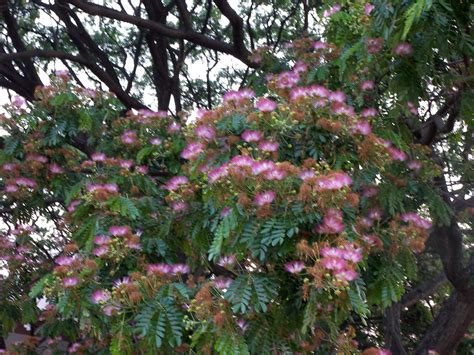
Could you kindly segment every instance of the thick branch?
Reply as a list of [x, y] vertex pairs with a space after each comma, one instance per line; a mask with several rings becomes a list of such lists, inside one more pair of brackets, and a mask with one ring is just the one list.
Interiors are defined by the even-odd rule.
[[412, 306], [422, 299], [430, 295], [431, 295], [447, 282], [446, 276], [443, 271], [431, 280], [426, 281], [422, 283], [405, 294], [402, 298], [401, 303], [402, 307], [407, 307], [408, 308]]

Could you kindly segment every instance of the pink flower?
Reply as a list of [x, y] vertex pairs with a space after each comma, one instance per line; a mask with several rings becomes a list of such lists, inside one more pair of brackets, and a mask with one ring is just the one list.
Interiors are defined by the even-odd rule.
[[263, 160], [265, 161], [257, 161], [253, 162], [251, 167], [252, 173], [252, 174], [257, 175], [258, 175], [267, 171], [271, 170], [276, 169], [276, 166], [274, 162], [267, 160]]
[[53, 174], [60, 174], [64, 173], [64, 169], [63, 169], [57, 164], [54, 163], [49, 166], [50, 173], [51, 172]]
[[340, 11], [341, 9], [341, 5], [337, 4], [324, 11], [323, 14], [324, 17], [328, 17]]
[[254, 161], [251, 157], [247, 156], [242, 156], [238, 155], [240, 156], [235, 156], [230, 160], [230, 164], [240, 167], [250, 167], [254, 162]]
[[340, 233], [344, 231], [343, 215], [341, 211], [333, 209], [329, 209], [326, 213], [323, 219], [323, 223], [316, 229], [318, 233], [325, 234], [335, 234]]
[[100, 245], [100, 246], [96, 248], [93, 250], [93, 254], [98, 257], [104, 256], [105, 255], [109, 252], [109, 248], [108, 245]]
[[388, 151], [393, 160], [400, 161], [404, 161], [407, 159], [407, 155], [402, 151], [393, 147], [387, 147]]
[[244, 320], [240, 319], [236, 321], [236, 323], [243, 332], [245, 332], [248, 327], [248, 325]]
[[135, 170], [136, 170], [137, 173], [143, 174], [147, 174], [148, 172], [148, 167], [146, 166], [137, 166]]
[[2, 170], [7, 172], [11, 172], [15, 170], [18, 166], [18, 164], [14, 163], [6, 163], [2, 165]]
[[200, 138], [206, 139], [208, 140], [212, 140], [215, 138], [216, 134], [215, 130], [213, 127], [201, 125], [202, 126], [197, 126], [195, 129], [195, 134]]
[[18, 108], [21, 108], [26, 102], [24, 98], [19, 96], [14, 96], [13, 100], [12, 101], [12, 105]]
[[214, 281], [214, 283], [215, 287], [222, 290], [223, 289], [228, 289], [233, 282], [233, 279], [224, 277], [217, 277]]
[[342, 258], [344, 254], [344, 252], [342, 249], [338, 248], [325, 247], [321, 249], [321, 255], [324, 257], [329, 257]]
[[334, 92], [330, 92], [328, 97], [329, 99], [329, 101], [333, 102], [344, 103], [346, 99], [346, 95], [342, 92], [340, 91], [336, 91]]
[[78, 260], [78, 258], [76, 257], [64, 256], [60, 256], [55, 259], [56, 264], [60, 265], [61, 266], [71, 266], [74, 262]]
[[98, 161], [102, 162], [106, 160], [106, 158], [107, 158], [105, 154], [100, 152], [96, 152], [92, 154], [91, 155], [91, 159], [94, 161]]
[[364, 7], [364, 9], [365, 15], [369, 16], [372, 11], [375, 7], [375, 6], [369, 3], [366, 3]]
[[326, 45], [328, 44], [323, 41], [315, 41], [313, 44], [313, 48], [317, 50], [321, 49], [325, 49], [329, 46]]
[[341, 270], [345, 268], [347, 264], [346, 261], [341, 258], [333, 257], [324, 257], [320, 260], [324, 268], [331, 270]]
[[5, 186], [5, 192], [10, 193], [14, 193], [18, 191], [19, 189], [16, 185], [8, 184], [6, 185]]
[[190, 269], [188, 265], [184, 264], [175, 264], [171, 265], [171, 271], [174, 275], [185, 274], [189, 273], [190, 271]]
[[107, 305], [103, 307], [103, 311], [105, 315], [109, 316], [109, 317], [115, 314], [119, 311], [120, 311], [120, 307], [113, 305]]
[[119, 287], [123, 286], [131, 284], [131, 280], [130, 277], [126, 276], [121, 279], [114, 281], [114, 288], [121, 288]]
[[418, 115], [418, 110], [417, 106], [410, 101], [408, 101], [407, 104], [407, 106], [411, 114], [412, 113], [414, 115]]
[[343, 258], [348, 261], [350, 261], [354, 263], [359, 263], [362, 259], [362, 252], [360, 248], [356, 249], [351, 249], [343, 250]]
[[294, 261], [284, 264], [284, 270], [290, 273], [298, 273], [302, 271], [305, 267], [305, 264], [301, 261]]
[[77, 285], [78, 285], [79, 281], [80, 280], [76, 277], [67, 277], [63, 279], [63, 283], [64, 287], [69, 288], [73, 287]]
[[117, 193], [119, 190], [119, 188], [117, 184], [115, 183], [107, 183], [102, 185], [102, 189], [110, 193]]
[[226, 256], [222, 256], [217, 263], [220, 266], [224, 267], [228, 267], [233, 265], [236, 263], [236, 259], [235, 255], [230, 255]]
[[360, 84], [360, 89], [365, 91], [372, 90], [375, 88], [375, 83], [372, 81], [368, 80], [363, 82]]
[[366, 108], [361, 111], [360, 115], [365, 118], [371, 117], [375, 117], [377, 114], [378, 113], [376, 109], [372, 108]]
[[270, 152], [275, 152], [278, 150], [279, 146], [279, 145], [277, 142], [267, 141], [264, 140], [259, 143], [258, 148], [263, 151]]
[[103, 245], [108, 244], [112, 241], [110, 237], [106, 235], [97, 235], [94, 239], [94, 243], [98, 245]]
[[262, 133], [258, 131], [252, 130], [247, 130], [243, 132], [241, 136], [244, 141], [249, 142], [257, 142], [262, 139]]
[[260, 207], [266, 205], [271, 204], [274, 200], [276, 196], [276, 193], [272, 191], [265, 191], [256, 195], [255, 200], [255, 204]]
[[188, 184], [189, 180], [187, 177], [183, 176], [176, 176], [172, 178], [162, 187], [165, 189], [171, 191], [175, 191], [182, 185]]
[[26, 160], [29, 161], [35, 161], [39, 163], [45, 164], [48, 162], [48, 158], [45, 156], [37, 154], [27, 154], [26, 156]]
[[286, 176], [286, 172], [282, 170], [276, 169], [270, 169], [272, 170], [268, 170], [263, 173], [266, 180], [283, 180]]
[[129, 226], [111, 226], [109, 229], [109, 233], [113, 236], [122, 237], [131, 234], [131, 230]]
[[228, 174], [228, 169], [227, 165], [223, 165], [220, 167], [218, 167], [209, 171], [208, 175], [208, 179], [210, 183], [213, 183], [224, 177], [226, 177]]
[[351, 281], [357, 278], [358, 274], [356, 271], [349, 269], [345, 270], [339, 270], [334, 273], [334, 275], [338, 280], [343, 281]]
[[134, 144], [136, 141], [137, 143], [137, 136], [136, 132], [131, 130], [127, 130], [122, 134], [121, 139], [122, 143], [127, 144]]
[[163, 275], [167, 275], [172, 273], [172, 269], [170, 265], [168, 264], [162, 263], [158, 263], [160, 264], [151, 264], [147, 265], [147, 270], [148, 274], [154, 274]]
[[400, 56], [406, 56], [412, 54], [413, 50], [412, 46], [408, 43], [398, 43], [394, 48], [395, 55], [396, 54]]
[[19, 186], [24, 186], [32, 188], [35, 188], [37, 185], [36, 181], [32, 179], [28, 178], [20, 177], [15, 179], [15, 183]]
[[162, 139], [158, 137], [155, 137], [150, 139], [150, 144], [155, 145], [160, 145], [162, 143]]
[[134, 163], [132, 162], [134, 161], [128, 160], [119, 160], [119, 166], [124, 169], [128, 169], [132, 168]]
[[336, 190], [341, 189], [348, 186], [352, 184], [352, 178], [344, 172], [334, 172], [324, 176], [318, 177], [316, 182], [318, 187], [322, 190]]
[[78, 206], [82, 203], [81, 202], [80, 200], [75, 200], [71, 201], [69, 205], [67, 207], [67, 211], [70, 213], [74, 212], [77, 206]]
[[363, 191], [363, 197], [365, 197], [369, 198], [377, 195], [378, 191], [378, 188], [375, 186], [367, 186]]
[[171, 208], [176, 212], [182, 212], [186, 211], [189, 207], [187, 203], [183, 201], [173, 201], [171, 204]]
[[274, 111], [277, 107], [277, 103], [267, 98], [260, 98], [255, 105], [258, 110], [262, 112], [270, 112]]
[[300, 75], [296, 72], [291, 71], [287, 71], [279, 74], [277, 80], [277, 84], [276, 82], [277, 87], [282, 89], [287, 88], [291, 88], [295, 86], [299, 81], [300, 79]]
[[245, 100], [249, 100], [253, 98], [255, 95], [254, 91], [250, 89], [246, 88], [238, 91], [230, 91], [224, 94], [223, 99], [224, 103], [230, 103], [232, 102], [236, 104], [240, 103]]
[[352, 125], [352, 132], [356, 134], [365, 135], [367, 135], [371, 133], [371, 128], [370, 124], [366, 121], [358, 121]]
[[315, 177], [315, 172], [312, 170], [304, 170], [300, 172], [299, 177], [304, 181], [306, 181]]
[[411, 160], [407, 165], [409, 169], [417, 171], [420, 170], [422, 168], [422, 164], [421, 162], [416, 160]]
[[94, 291], [92, 294], [91, 299], [94, 304], [104, 303], [108, 301], [110, 298], [110, 293], [104, 290], [99, 290], [101, 289]]
[[417, 214], [413, 212], [409, 212], [402, 215], [401, 214], [401, 219], [405, 222], [411, 222], [413, 223], [420, 228], [426, 229], [430, 229], [432, 227], [432, 223], [427, 219], [425, 219], [421, 217]]
[[203, 143], [199, 142], [190, 142], [181, 153], [181, 157], [185, 159], [190, 160], [197, 158], [204, 149], [204, 147]]
[[181, 129], [181, 125], [178, 123], [174, 121], [170, 123], [167, 130], [170, 134], [179, 132]]

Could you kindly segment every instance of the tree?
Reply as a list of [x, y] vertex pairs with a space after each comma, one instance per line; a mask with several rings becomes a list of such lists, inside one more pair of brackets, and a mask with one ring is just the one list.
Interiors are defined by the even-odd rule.
[[[467, 2], [419, 1], [396, 4], [381, 2], [336, 5], [324, 8], [322, 39], [296, 39], [287, 46], [279, 65], [272, 49], [260, 48], [249, 61], [247, 54], [240, 59], [257, 68], [251, 80], [254, 91], [247, 89], [226, 93], [221, 106], [202, 112], [197, 122], [186, 122], [184, 113], [175, 118], [162, 111], [125, 111], [132, 106], [109, 86], [116, 95], [76, 86], [73, 73], [58, 72], [51, 85], [36, 90], [36, 99], [26, 106], [17, 98], [3, 119], [2, 182], [5, 193], [1, 214], [8, 227], [1, 247], [9, 272], [2, 289], [2, 326], [7, 328], [16, 322], [42, 322], [38, 331], [44, 338], [66, 337], [73, 351], [86, 349], [123, 354], [137, 349], [154, 352], [188, 351], [226, 353], [356, 351], [357, 347], [371, 353], [384, 346], [396, 354], [411, 352], [426, 354], [431, 348], [441, 354], [452, 353], [468, 330], [474, 316], [472, 237], [472, 77], [470, 65], [474, 45], [470, 33], [472, 6]], [[125, 16], [86, 2], [68, 2], [90, 14]], [[51, 305], [40, 313], [35, 300], [42, 294]], [[31, 230], [32, 221], [40, 217], [52, 226]], [[231, 16], [227, 6], [215, 2], [222, 14]], [[269, 68], [274, 72], [265, 86], [262, 79]], [[182, 11], [177, 1], [168, 11]], [[7, 59], [28, 58], [8, 53]], [[307, 3], [303, 8], [303, 18], [308, 18]], [[27, 61], [16, 66], [27, 71]], [[309, 29], [307, 19], [301, 29]]]

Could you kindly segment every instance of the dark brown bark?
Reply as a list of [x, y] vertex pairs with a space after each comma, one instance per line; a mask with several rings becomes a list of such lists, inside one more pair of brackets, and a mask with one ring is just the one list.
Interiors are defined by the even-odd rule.
[[384, 318], [383, 322], [384, 330], [384, 338], [385, 346], [392, 351], [393, 354], [403, 355], [407, 354], [402, 343], [400, 323], [401, 305], [400, 303], [393, 303], [392, 305], [384, 310]]
[[468, 298], [465, 297], [457, 291], [454, 291], [450, 297], [445, 302], [442, 307], [440, 312], [416, 350], [416, 355], [423, 355], [428, 354], [428, 350], [434, 350], [438, 353], [444, 355], [454, 354], [456, 347], [465, 335], [466, 331], [474, 320], [474, 301], [472, 297]]

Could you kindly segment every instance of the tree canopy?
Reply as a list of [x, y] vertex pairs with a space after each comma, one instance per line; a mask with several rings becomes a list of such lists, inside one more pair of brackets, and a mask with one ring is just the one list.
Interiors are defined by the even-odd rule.
[[[0, 2], [3, 17], [0, 62], [0, 85], [24, 97], [13, 98], [1, 120], [1, 216], [0, 259], [6, 273], [0, 285], [0, 325], [5, 334], [18, 323], [33, 324], [36, 339], [18, 346], [17, 352], [35, 351], [39, 341], [53, 351], [61, 340], [68, 341], [70, 352], [129, 353], [306, 353], [425, 354], [467, 353], [474, 348], [468, 335], [474, 317], [473, 188], [474, 179], [472, 158], [474, 111], [471, 61], [474, 48], [471, 32], [473, 7], [469, 1], [425, 0], [394, 2], [382, 1], [300, 2], [244, 2], [238, 9], [226, 1], [116, 2], [57, 1], [33, 2]], [[59, 61], [70, 70], [55, 72], [45, 86], [40, 77]], [[205, 80], [193, 74], [189, 69], [199, 59], [206, 65]], [[236, 67], [219, 64], [225, 54], [240, 62]], [[98, 86], [87, 88], [86, 80]]]

